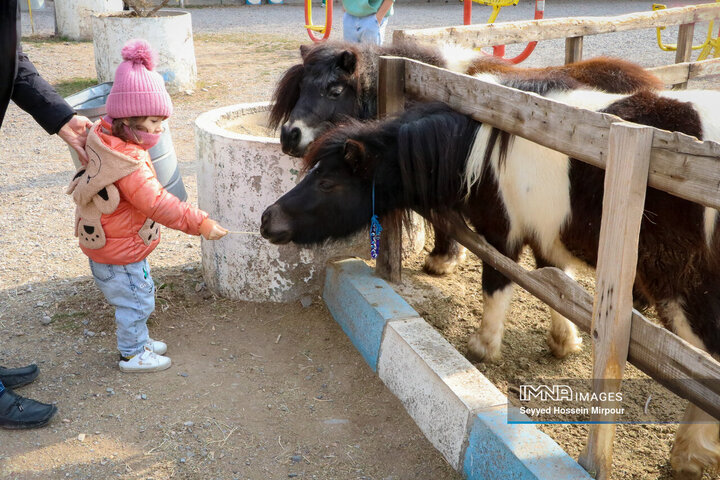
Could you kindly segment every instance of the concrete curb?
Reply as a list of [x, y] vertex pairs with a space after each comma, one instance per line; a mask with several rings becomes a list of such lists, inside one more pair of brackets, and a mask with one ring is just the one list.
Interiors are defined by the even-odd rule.
[[384, 281], [374, 276], [372, 271], [362, 260], [348, 259], [328, 264], [323, 297], [331, 313], [370, 366], [387, 386], [401, 401], [420, 429], [450, 464], [469, 479], [574, 480], [592, 479], [581, 467], [549, 437], [532, 425], [507, 423], [507, 398], [428, 324]]

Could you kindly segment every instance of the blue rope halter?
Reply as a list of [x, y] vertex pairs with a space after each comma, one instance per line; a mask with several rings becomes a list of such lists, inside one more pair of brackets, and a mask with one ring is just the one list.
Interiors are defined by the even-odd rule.
[[373, 177], [372, 190], [372, 213], [370, 225], [370, 246], [371, 244], [370, 252], [371, 258], [374, 259], [378, 256], [379, 250], [380, 238], [382, 230], [383, 230], [379, 221], [378, 217], [375, 213], [375, 180]]

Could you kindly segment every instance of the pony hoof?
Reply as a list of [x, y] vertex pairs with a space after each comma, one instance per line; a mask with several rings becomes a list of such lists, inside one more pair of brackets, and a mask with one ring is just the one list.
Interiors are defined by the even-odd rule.
[[501, 347], [500, 343], [494, 344], [495, 343], [488, 344], [481, 339], [478, 335], [471, 335], [468, 341], [468, 349], [467, 356], [469, 360], [476, 362], [482, 362], [491, 363], [499, 361], [501, 358]]
[[423, 268], [426, 272], [435, 275], [444, 275], [452, 273], [458, 265], [458, 260], [455, 256], [447, 254], [433, 255], [435, 254], [430, 254], [426, 257]]
[[717, 439], [717, 432], [713, 431], [714, 438], [708, 442], [702, 442], [702, 438], [691, 441], [687, 439], [676, 438], [675, 443], [672, 448], [670, 458], [670, 462], [673, 472], [674, 479], [681, 480], [701, 480], [705, 467], [716, 467], [720, 462], [720, 443]]
[[673, 480], [701, 480], [702, 476], [702, 471], [699, 472], [695, 471], [684, 470], [682, 471], [673, 471]]
[[563, 336], [562, 338], [558, 338], [550, 332], [547, 337], [547, 343], [553, 355], [557, 358], [564, 358], [568, 355], [580, 351], [582, 348], [582, 338], [578, 336]]
[[683, 456], [674, 455], [671, 452], [671, 458], [670, 462], [672, 467], [673, 480], [700, 480], [703, 475], [703, 466], [699, 462], [695, 462], [691, 459], [686, 458], [680, 458]]

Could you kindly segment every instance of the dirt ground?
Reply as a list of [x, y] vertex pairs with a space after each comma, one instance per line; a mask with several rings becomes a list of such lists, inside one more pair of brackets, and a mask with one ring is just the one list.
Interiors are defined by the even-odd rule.
[[[545, 340], [550, 320], [547, 306], [520, 288], [516, 287], [507, 322], [502, 347], [502, 359], [496, 363], [475, 363], [476, 367], [507, 395], [516, 395], [516, 391], [507, 391], [511, 385], [517, 390], [516, 378], [544, 379], [561, 379], [592, 378], [591, 342], [588, 335], [583, 334], [583, 351], [561, 360], [552, 356]], [[478, 327], [482, 311], [482, 294], [480, 290], [482, 265], [474, 255], [468, 255], [468, 259], [454, 274], [444, 277], [435, 277], [422, 272], [422, 258], [416, 257], [404, 268], [405, 284], [397, 288], [398, 292], [461, 353], [465, 354], [467, 338]], [[618, 425], [615, 446], [613, 479], [673, 479], [668, 460], [676, 425]], [[626, 379], [648, 379], [643, 373], [629, 365], [626, 371], [623, 391], [626, 397], [634, 396], [644, 400], [650, 393], [654, 400], [653, 405], [665, 415], [676, 418], [683, 412], [685, 402], [656, 384], [650, 386], [643, 382], [632, 383]], [[578, 458], [587, 438], [588, 428], [583, 425], [539, 425], [540, 429], [549, 435], [573, 457]], [[576, 280], [589, 291], [593, 293], [594, 271], [587, 267], [577, 272]], [[534, 268], [532, 257], [527, 251], [520, 262], [526, 269]], [[706, 480], [718, 478], [714, 471], [704, 475]]]
[[[298, 304], [256, 304], [217, 299], [204, 285], [199, 262], [199, 239], [165, 229], [160, 247], [149, 257], [158, 289], [157, 308], [149, 323], [152, 336], [167, 341], [173, 366], [165, 372], [145, 375], [122, 374], [117, 367], [113, 314], [90, 279], [88, 266], [72, 235], [72, 204], [64, 189], [73, 173], [67, 148], [59, 139], [47, 136], [26, 114], [12, 106], [0, 134], [0, 327], [1, 337], [0, 364], [14, 366], [35, 362], [42, 368], [41, 378], [18, 393], [58, 405], [59, 413], [47, 428], [31, 431], [0, 431], [0, 479], [104, 479], [274, 479], [278, 478], [398, 480], [460, 478], [423, 436], [395, 397], [380, 383], [316, 296], [308, 309]], [[200, 113], [219, 106], [268, 99], [277, 76], [299, 57], [298, 44], [273, 35], [197, 36], [195, 44], [200, 81], [195, 91], [174, 96], [176, 112], [169, 123], [191, 203], [196, 201], [193, 121]], [[43, 39], [25, 41], [25, 49], [45, 78], [62, 89], [81, 90], [95, 77], [92, 43], [67, 43]]]
[[[163, 373], [133, 376], [118, 372], [112, 313], [93, 285], [86, 261], [71, 235], [72, 205], [63, 190], [72, 173], [68, 152], [61, 140], [50, 138], [26, 115], [13, 106], [0, 133], [0, 279], [1, 364], [14, 366], [36, 361], [44, 372], [39, 380], [19, 393], [58, 404], [59, 414], [47, 429], [24, 432], [0, 432], [0, 477], [14, 479], [53, 478], [253, 479], [286, 478], [339, 479], [460, 479], [426, 440], [396, 400], [369, 369], [316, 296], [308, 309], [296, 304], [278, 305], [237, 302], [215, 297], [204, 285], [199, 264], [199, 239], [166, 229], [160, 246], [150, 258], [158, 293], [158, 307], [150, 322], [152, 336], [168, 342], [174, 367]], [[200, 82], [194, 91], [173, 96], [176, 111], [169, 124], [191, 202], [196, 201], [193, 123], [198, 114], [220, 106], [268, 99], [278, 75], [298, 59], [299, 42], [280, 35], [226, 34], [194, 37]], [[507, 394], [508, 379], [518, 372], [557, 378], [589, 375], [591, 362], [588, 338], [583, 352], [565, 360], [555, 360], [544, 341], [548, 320], [548, 308], [518, 288], [509, 317], [501, 363], [476, 366]], [[397, 290], [463, 354], [467, 337], [481, 318], [480, 262], [471, 256], [457, 273], [442, 279], [421, 273], [422, 254], [405, 264], [406, 283]], [[676, 426], [620, 426], [615, 452], [616, 479], [671, 479], [668, 458]], [[25, 49], [47, 79], [69, 94], [91, 84], [94, 74], [92, 44], [37, 39], [25, 42]], [[588, 433], [584, 426], [542, 426], [575, 459]], [[592, 271], [579, 274], [582, 285], [592, 288]], [[679, 399], [667, 408], [683, 409]]]

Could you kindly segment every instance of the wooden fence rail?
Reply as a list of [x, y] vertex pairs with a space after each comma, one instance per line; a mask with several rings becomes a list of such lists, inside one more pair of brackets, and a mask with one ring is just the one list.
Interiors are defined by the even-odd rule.
[[[481, 121], [601, 168], [605, 168], [610, 126], [621, 119], [613, 115], [575, 108], [537, 95], [482, 81], [470, 76], [459, 74], [411, 60], [405, 60], [405, 93], [412, 98], [429, 101], [442, 101], [458, 111]], [[669, 132], [656, 129], [654, 133], [650, 166], [649, 185], [685, 199], [720, 209], [720, 196], [717, 192], [720, 176], [717, 159], [720, 154], [720, 144], [712, 142], [700, 142], [693, 137], [676, 132]]]
[[670, 85], [686, 83], [689, 79], [710, 75], [715, 75], [720, 74], [720, 57], [699, 62], [687, 62], [650, 68], [648, 70], [660, 78], [665, 85]]
[[[720, 363], [707, 353], [697, 348], [660, 326], [653, 323], [634, 309], [632, 314], [628, 360], [636, 367], [678, 395], [689, 400], [717, 418], [720, 418], [720, 382], [705, 382], [709, 379], [720, 379]], [[446, 232], [474, 254], [555, 310], [572, 321], [585, 333], [591, 333], [593, 298], [585, 289], [559, 269], [550, 267], [528, 271], [518, 264], [500, 253], [483, 238], [468, 228], [461, 219], [442, 226]]]
[[[695, 6], [676, 8], [651, 12], [629, 14], [611, 17], [580, 17], [537, 20], [519, 22], [434, 28], [415, 30], [398, 30], [394, 32], [393, 41], [436, 42], [440, 40], [447, 43], [454, 43], [475, 48], [496, 45], [565, 38], [565, 64], [582, 60], [583, 36], [676, 25], [680, 25], [678, 35], [675, 64], [686, 64], [690, 59], [694, 28], [697, 22], [720, 19], [720, 4], [713, 3]], [[694, 72], [689, 66], [686, 72], [683, 68], [670, 69], [663, 79], [666, 85], [672, 85], [677, 88], [685, 88], [689, 79], [703, 74], [720, 73], [720, 68], [715, 64], [703, 62], [702, 66], [698, 64]], [[663, 77], [664, 70], [657, 69], [657, 73]]]
[[[641, 126], [642, 136], [622, 132], [632, 132], [632, 125], [615, 116], [571, 107], [531, 93], [523, 92], [407, 59], [383, 57], [380, 63], [379, 111], [386, 113], [399, 111], [406, 97], [427, 101], [441, 101], [475, 119], [604, 169], [608, 168], [610, 154], [625, 156], [625, 166], [636, 156], [645, 156], [647, 163], [632, 177], [631, 190], [644, 189], [649, 185], [706, 206], [720, 209], [720, 144], [700, 141], [687, 135]], [[600, 257], [598, 266], [599, 288], [612, 284], [619, 295], [613, 301], [617, 315], [610, 319], [594, 316], [590, 294], [559, 270], [546, 268], [529, 272], [501, 254], [468, 228], [458, 226], [459, 220], [449, 224], [447, 232], [482, 259], [578, 325], [584, 331], [593, 333], [594, 377], [605, 380], [595, 386], [597, 392], [618, 389], [626, 359], [670, 390], [720, 419], [720, 363], [670, 332], [652, 323], [634, 310], [628, 318], [631, 301], [640, 214], [635, 215], [635, 228], [627, 228], [627, 208], [623, 208], [618, 229], [635, 233], [623, 235], [624, 267], [612, 263], [609, 253]], [[580, 462], [601, 480], [610, 477], [614, 426], [593, 425]], [[606, 183], [606, 200], [629, 189], [619, 185], [628, 169], [615, 162], [614, 171], [623, 173], [606, 175], [619, 181], [610, 191]], [[606, 233], [601, 239], [600, 248], [616, 252], [610, 241], [618, 234]], [[608, 215], [604, 208], [603, 230], [609, 218], [617, 219], [618, 215]], [[621, 328], [628, 333], [618, 336], [609, 334]], [[626, 135], [632, 148], [619, 144]], [[642, 212], [643, 195], [637, 206]], [[609, 268], [611, 273], [601, 274]]]
[[[567, 154], [601, 168], [605, 169], [611, 125], [623, 121], [616, 116], [579, 109], [528, 93], [505, 87], [408, 59], [383, 56], [381, 63], [383, 71], [391, 71], [404, 78], [394, 82], [395, 86], [391, 93], [381, 91], [380, 102], [388, 101], [398, 106], [399, 85], [403, 86], [405, 95], [419, 100], [444, 102], [462, 113], [544, 146]], [[670, 332], [655, 325], [638, 313], [633, 311], [629, 358], [639, 368], [679, 395], [690, 400], [720, 419], [720, 382], [705, 385], [699, 380], [679, 384], [678, 379], [720, 379], [720, 364], [709, 355], [693, 347]], [[720, 193], [716, 187], [720, 182], [720, 143], [702, 142], [683, 134], [652, 129], [653, 135], [650, 151], [648, 185], [708, 206], [720, 207]], [[591, 324], [592, 300], [585, 290], [559, 271], [544, 269], [528, 272], [490, 247], [482, 246], [480, 257], [589, 333]], [[474, 241], [475, 249], [464, 244], [471, 239], [455, 230], [451, 234], [472, 251], [478, 250], [479, 241]], [[652, 351], [642, 345], [646, 341], [653, 345]], [[500, 255], [503, 260], [496, 260], [495, 255]]]
[[[720, 419], [720, 364], [708, 355], [631, 309], [639, 228], [647, 185], [708, 207], [720, 209], [720, 143], [706, 142], [678, 133], [630, 124], [614, 116], [567, 106], [531, 93], [522, 92], [406, 59], [382, 58], [380, 66], [379, 111], [385, 114], [400, 111], [407, 97], [428, 101], [441, 101], [479, 121], [607, 170], [599, 251], [595, 303], [584, 289], [558, 269], [545, 268], [529, 272], [499, 253], [457, 217], [443, 228], [473, 253], [592, 335], [594, 393], [619, 391], [626, 360], [669, 389]], [[615, 32], [679, 25], [675, 64], [651, 69], [665, 84], [684, 89], [691, 78], [720, 73], [720, 59], [689, 63], [695, 23], [720, 19], [720, 4], [710, 4], [601, 18], [567, 18], [415, 30], [395, 31], [393, 41], [442, 42], [478, 47], [565, 38], [565, 63], [581, 60], [584, 36]], [[611, 475], [614, 425], [591, 425], [580, 463], [599, 480], [609, 479]], [[392, 267], [379, 264], [378, 271], [396, 282], [401, 277]], [[399, 223], [389, 217], [389, 225]], [[600, 308], [603, 302], [613, 308]]]
[[610, 17], [572, 17], [476, 25], [469, 25], [408, 30], [395, 30], [393, 37], [394, 41], [409, 40], [434, 43], [441, 40], [475, 48], [480, 47], [576, 37], [658, 27], [690, 24], [720, 19], [720, 5], [713, 3], [641, 13], [634, 13]]

